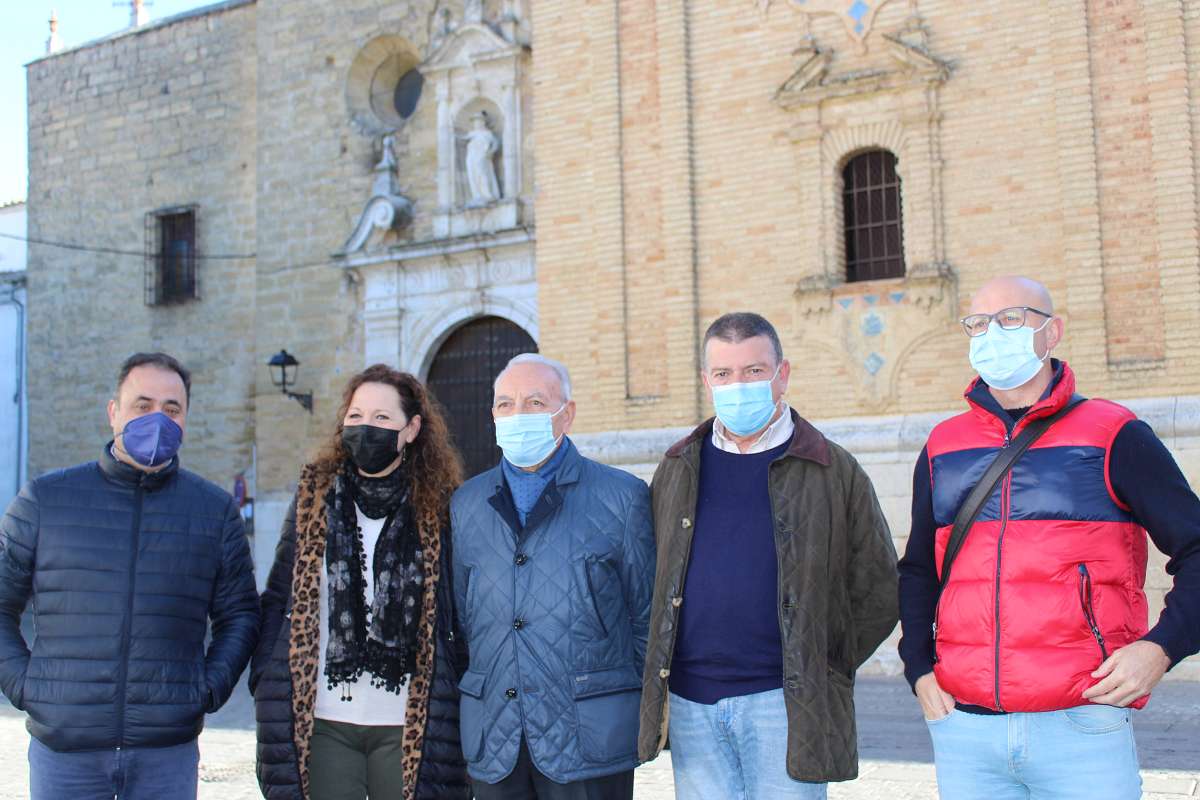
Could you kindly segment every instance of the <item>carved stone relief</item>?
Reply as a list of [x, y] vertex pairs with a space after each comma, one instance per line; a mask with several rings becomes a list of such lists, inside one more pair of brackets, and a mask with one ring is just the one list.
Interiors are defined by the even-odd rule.
[[442, 15], [431, 39], [432, 51], [420, 68], [435, 85], [438, 105], [438, 205], [434, 219], [435, 236], [456, 237], [516, 228], [523, 222], [521, 190], [524, 134], [523, 85], [528, 64], [528, 49], [519, 38], [518, 4], [506, 1], [501, 18], [489, 21], [482, 3], [468, 3], [462, 23], [456, 25], [451, 16]]

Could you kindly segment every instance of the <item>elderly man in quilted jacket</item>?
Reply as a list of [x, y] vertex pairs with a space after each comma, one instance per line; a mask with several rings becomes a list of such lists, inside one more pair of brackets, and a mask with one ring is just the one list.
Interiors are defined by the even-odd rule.
[[683, 800], [825, 798], [827, 782], [852, 779], [858, 774], [853, 689], [854, 674], [896, 625], [896, 550], [870, 481], [853, 457], [821, 434], [783, 401], [791, 372], [778, 336], [769, 321], [754, 313], [732, 313], [715, 320], [704, 335], [704, 380], [717, 414], [667, 451], [654, 476], [652, 490], [658, 560], [641, 714], [640, 755], [644, 761], [656, 757], [669, 735], [677, 798]]
[[655, 560], [648, 489], [641, 479], [582, 457], [567, 436], [575, 415], [568, 373], [561, 364], [533, 353], [515, 357], [496, 379], [493, 412], [502, 462], [463, 484], [451, 502], [454, 588], [458, 618], [469, 649], [469, 668], [461, 680], [461, 741], [477, 800], [627, 800], [632, 797], [639, 706]]
[[[28, 714], [30, 794], [33, 800], [183, 800], [197, 796], [198, 738], [206, 712], [216, 711], [228, 698], [255, 645], [260, 615], [249, 552], [236, 502], [225, 491], [180, 467], [177, 452], [184, 434], [190, 391], [190, 374], [173, 357], [160, 353], [132, 355], [122, 366], [108, 414], [114, 436], [95, 461], [44, 475], [23, 488], [0, 523], [0, 688], [14, 706]], [[20, 616], [31, 598], [36, 634], [31, 648], [21, 635]], [[213, 637], [205, 645], [209, 620]]]

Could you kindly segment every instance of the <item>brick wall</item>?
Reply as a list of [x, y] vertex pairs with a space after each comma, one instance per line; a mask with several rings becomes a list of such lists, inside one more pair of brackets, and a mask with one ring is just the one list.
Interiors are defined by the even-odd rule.
[[[836, 198], [811, 189], [829, 180], [807, 125], [827, 129], [826, 143], [867, 119], [910, 126], [925, 110], [888, 91], [826, 102], [810, 117], [783, 110], [771, 98], [796, 67], [790, 56], [804, 31], [803, 16], [788, 4], [775, 3], [764, 18], [748, 3], [659, 2], [652, 10], [620, 3], [582, 9], [550, 0], [534, 7], [541, 229], [538, 250], [543, 349], [565, 359], [580, 375], [580, 429], [603, 432], [696, 420], [695, 346], [686, 340], [721, 312], [749, 307], [776, 321], [790, 355], [804, 367], [792, 390], [792, 401], [814, 416], [930, 411], [950, 407], [971, 375], [956, 319], [979, 284], [995, 275], [1016, 272], [1036, 276], [1050, 287], [1069, 328], [1061, 355], [1072, 361], [1089, 393], [1124, 398], [1198, 391], [1200, 380], [1195, 334], [1200, 325], [1195, 136], [1197, 14], [1183, 3], [1009, 3], [1001, 6], [929, 0], [920, 4], [931, 53], [951, 66], [936, 109], [944, 256], [957, 276], [947, 303], [892, 323], [894, 373], [884, 387], [867, 374], [838, 311], [810, 316], [797, 312], [797, 282], [825, 269], [819, 224]], [[813, 17], [810, 29], [820, 47], [834, 50], [831, 73], [894, 68], [881, 37], [907, 24], [908, 4], [890, 3], [879, 14], [865, 54], [858, 51], [835, 18]], [[837, 289], [854, 302], [912, 287], [900, 280]], [[909, 254], [924, 253], [927, 219], [906, 219]], [[912, 170], [925, 155], [910, 151], [899, 167]], [[642, 384], [653, 387], [654, 403], [638, 402]], [[689, 205], [695, 201], [694, 243]]]

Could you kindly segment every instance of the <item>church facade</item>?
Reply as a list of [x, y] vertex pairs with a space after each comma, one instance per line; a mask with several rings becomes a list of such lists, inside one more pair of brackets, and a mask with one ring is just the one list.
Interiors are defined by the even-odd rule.
[[[30, 474], [92, 457], [105, 436], [101, 407], [121, 358], [139, 348], [170, 350], [196, 371], [186, 463], [224, 486], [243, 475], [254, 500], [256, 556], [264, 570], [301, 463], [330, 430], [346, 377], [379, 360], [426, 378], [446, 408], [470, 469], [494, 463], [488, 407], [492, 377], [510, 355], [535, 348], [571, 367], [579, 410], [576, 439], [584, 451], [648, 477], [664, 447], [711, 412], [699, 376], [699, 337], [711, 319], [729, 310], [756, 310], [775, 322], [794, 368], [788, 400], [865, 463], [903, 548], [912, 465], [930, 426], [959, 408], [971, 372], [959, 319], [972, 292], [992, 275], [1023, 273], [1047, 283], [1068, 326], [1061, 355], [1076, 369], [1083, 393], [1124, 401], [1156, 427], [1195, 484], [1200, 481], [1200, 102], [1200, 9], [1181, 1], [1101, 0], [962, 4], [945, 0], [751, 0], [578, 3], [561, 0], [346, 0], [230, 0], [48, 56], [29, 65], [30, 237], [89, 249], [31, 244], [28, 267]], [[312, 414], [273, 383], [267, 360], [285, 348], [299, 363], [289, 392], [312, 395]], [[1159, 558], [1152, 566], [1152, 607], [1168, 586]]]

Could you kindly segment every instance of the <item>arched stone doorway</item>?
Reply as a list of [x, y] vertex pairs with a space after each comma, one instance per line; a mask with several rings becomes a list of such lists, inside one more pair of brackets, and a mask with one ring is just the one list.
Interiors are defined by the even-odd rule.
[[467, 477], [473, 476], [495, 465], [502, 455], [496, 446], [491, 411], [493, 381], [510, 358], [521, 353], [537, 351], [537, 344], [521, 326], [500, 317], [488, 316], [475, 319], [456, 329], [440, 347], [430, 366], [427, 384], [446, 411], [448, 425], [454, 442], [462, 456]]

